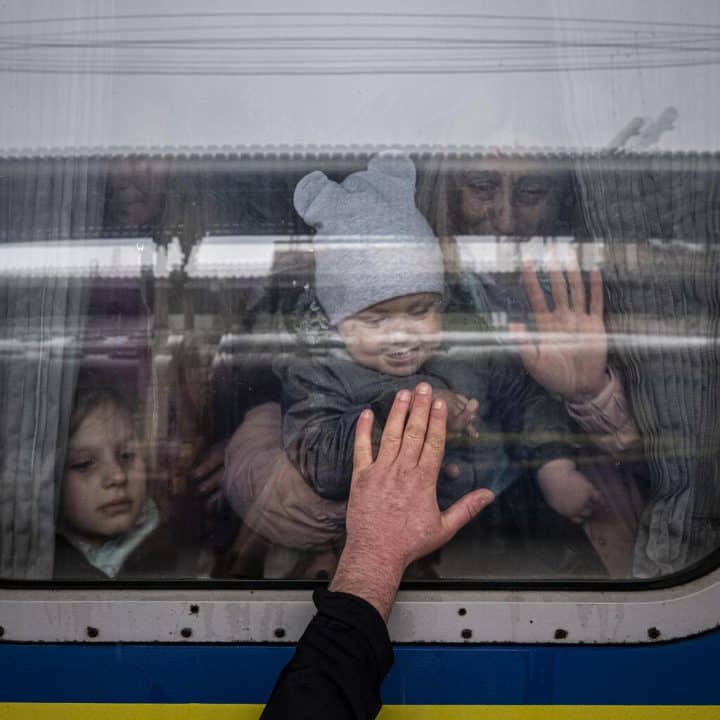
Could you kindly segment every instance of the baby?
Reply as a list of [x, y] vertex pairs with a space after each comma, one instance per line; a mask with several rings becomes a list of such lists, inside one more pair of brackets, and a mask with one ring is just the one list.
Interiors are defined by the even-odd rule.
[[369, 406], [382, 426], [397, 391], [425, 381], [447, 402], [449, 440], [446, 453], [446, 471], [438, 486], [438, 502], [443, 509], [469, 491], [483, 486], [499, 494], [519, 477], [525, 467], [534, 468], [543, 493], [551, 496], [555, 508], [571, 519], [581, 519], [598, 499], [595, 489], [576, 468], [562, 439], [569, 429], [562, 410], [525, 372], [515, 356], [496, 347], [470, 358], [439, 351], [444, 283], [442, 254], [437, 239], [415, 205], [415, 167], [409, 159], [396, 156], [375, 156], [366, 171], [354, 173], [338, 185], [317, 171], [300, 180], [294, 195], [295, 207], [306, 222], [316, 229], [316, 295], [343, 345], [323, 358], [295, 359], [280, 369], [283, 386], [283, 443], [289, 456], [315, 491], [324, 498], [343, 499], [349, 494], [355, 425], [361, 411]]
[[148, 496], [146, 468], [134, 427], [132, 409], [118, 391], [90, 380], [79, 384], [70, 421], [70, 436], [61, 489], [59, 522], [56, 543], [54, 577], [66, 579], [105, 579], [166, 572], [175, 566], [175, 551], [167, 529], [161, 524], [157, 507]]

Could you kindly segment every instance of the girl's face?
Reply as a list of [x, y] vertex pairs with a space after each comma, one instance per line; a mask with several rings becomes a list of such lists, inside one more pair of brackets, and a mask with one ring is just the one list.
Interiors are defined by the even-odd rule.
[[125, 411], [107, 401], [93, 409], [82, 421], [71, 439], [63, 482], [61, 501], [62, 518], [71, 529], [91, 540], [102, 540], [122, 534], [131, 529], [140, 514], [146, 499], [146, 472], [144, 462], [140, 454], [131, 419]]

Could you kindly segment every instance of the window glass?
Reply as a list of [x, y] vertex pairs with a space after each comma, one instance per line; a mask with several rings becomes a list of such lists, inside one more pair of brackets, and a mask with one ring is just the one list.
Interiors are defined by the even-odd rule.
[[397, 16], [364, 6], [361, 13], [297, 12], [278, 3], [275, 13], [214, 12], [188, 1], [169, 11], [163, 3], [132, 4], [116, 15], [94, 16], [82, 2], [9, 8], [1, 85], [10, 102], [0, 126], [0, 454], [0, 578], [28, 580], [318, 579], [331, 576], [342, 548], [355, 422], [363, 407], [375, 412], [377, 440], [395, 391], [426, 381], [449, 406], [448, 439], [437, 499], [442, 509], [478, 486], [494, 489], [497, 500], [444, 548], [407, 569], [407, 582], [483, 580], [599, 580], [656, 578], [688, 569], [720, 546], [718, 359], [720, 202], [716, 51], [708, 28], [720, 24], [715, 3], [661, 4], [650, 19], [641, 4], [529, 3], [514, 15], [478, 14], [473, 3], [458, 2], [445, 14], [420, 2]]

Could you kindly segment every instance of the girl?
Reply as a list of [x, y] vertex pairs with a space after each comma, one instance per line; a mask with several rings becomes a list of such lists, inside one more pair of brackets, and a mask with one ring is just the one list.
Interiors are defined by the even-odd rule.
[[61, 489], [60, 512], [56, 542], [54, 577], [65, 579], [89, 579], [128, 578], [172, 572], [176, 564], [177, 554], [169, 530], [161, 521], [157, 506], [149, 497], [146, 468], [133, 420], [133, 409], [116, 389], [90, 381], [78, 385], [70, 425], [69, 443]]

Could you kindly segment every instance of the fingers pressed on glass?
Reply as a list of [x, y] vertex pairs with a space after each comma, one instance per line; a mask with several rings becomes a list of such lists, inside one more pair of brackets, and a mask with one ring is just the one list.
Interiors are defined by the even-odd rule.
[[[440, 471], [444, 455], [446, 436], [447, 410], [444, 401], [436, 398], [432, 403], [429, 419], [420, 458], [420, 464], [436, 478]], [[446, 473], [452, 477], [459, 477], [460, 471], [458, 466], [453, 463], [446, 468]], [[453, 473], [449, 472], [452, 467]]]
[[397, 457], [403, 442], [403, 433], [412, 395], [409, 390], [402, 390], [397, 393], [382, 434], [378, 456], [378, 461], [391, 462]]
[[560, 268], [557, 258], [557, 254], [553, 252], [550, 266], [549, 275], [553, 301], [556, 309], [562, 311], [569, 309], [568, 289], [564, 273]]
[[577, 253], [573, 251], [569, 259], [567, 275], [570, 293], [570, 301], [573, 308], [582, 312], [586, 312], [586, 299], [584, 283], [581, 274], [577, 258]]
[[590, 313], [594, 316], [598, 317], [602, 319], [604, 310], [603, 303], [604, 305], [603, 288], [601, 274], [597, 269], [590, 271]]
[[523, 264], [522, 273], [523, 282], [527, 296], [534, 314], [541, 317], [549, 312], [544, 293], [541, 287], [534, 268], [529, 263]]
[[353, 466], [356, 471], [364, 468], [372, 464], [373, 460], [372, 451], [372, 428], [374, 419], [371, 409], [365, 409], [361, 414], [356, 425]]
[[415, 389], [411, 411], [404, 432], [399, 456], [410, 465], [417, 464], [423, 448], [428, 427], [428, 420], [432, 399], [432, 387], [427, 383], [420, 383]]

